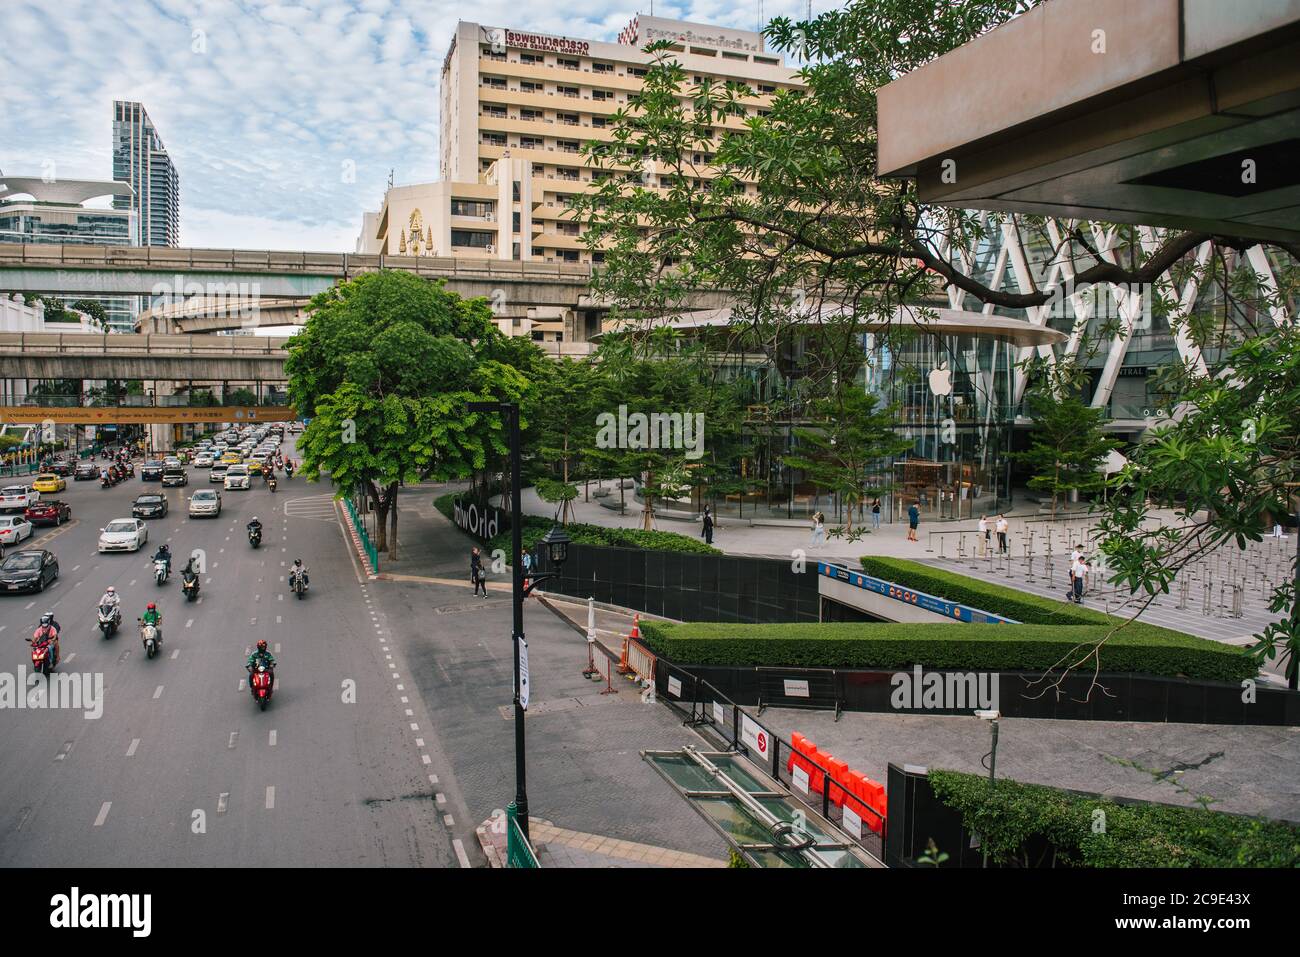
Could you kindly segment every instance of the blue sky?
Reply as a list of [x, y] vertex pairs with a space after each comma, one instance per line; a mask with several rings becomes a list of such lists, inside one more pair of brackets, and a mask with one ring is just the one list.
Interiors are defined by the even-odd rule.
[[[438, 171], [438, 76], [457, 19], [611, 42], [637, 11], [636, 0], [574, 4], [540, 0], [525, 5], [492, 0], [460, 5], [439, 0], [302, 0], [295, 4], [250, 0], [0, 0], [0, 169], [12, 175], [40, 175], [48, 162], [62, 179], [111, 179], [112, 100], [138, 100], [145, 105], [180, 172], [182, 190], [181, 241], [188, 246], [352, 251], [364, 209], [378, 209], [390, 168], [399, 184], [435, 179]], [[739, 5], [711, 0], [656, 4], [654, 14], [754, 30], [758, 15], [758, 0]], [[763, 15], [804, 16], [807, 0], [765, 0]], [[820, 0], [814, 13], [832, 5]]]

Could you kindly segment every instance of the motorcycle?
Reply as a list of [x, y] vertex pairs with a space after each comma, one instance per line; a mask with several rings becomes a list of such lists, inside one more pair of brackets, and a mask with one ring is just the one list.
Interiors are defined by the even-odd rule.
[[169, 563], [162, 559], [155, 559], [153, 563], [156, 583], [160, 586], [165, 583], [169, 576], [170, 571], [169, 567]]
[[250, 669], [250, 676], [249, 685], [252, 696], [259, 704], [261, 710], [265, 710], [272, 694], [274, 672], [268, 669], [265, 663], [259, 661], [255, 671]]
[[98, 611], [98, 625], [103, 634], [104, 638], [111, 638], [120, 625], [121, 619], [120, 607], [112, 604], [106, 603], [99, 606]]
[[198, 577], [194, 577], [184, 580], [182, 586], [183, 593], [185, 594], [187, 601], [194, 601], [198, 596], [200, 586]]
[[253, 528], [248, 530], [248, 536], [251, 546], [255, 549], [259, 547], [261, 542], [262, 536], [260, 528]]
[[294, 572], [291, 577], [291, 585], [299, 600], [303, 599], [307, 586], [306, 577], [303, 572]]
[[147, 658], [152, 659], [157, 652], [160, 639], [157, 626], [143, 623], [142, 619], [138, 619], [141, 624], [141, 640], [146, 652]]
[[31, 645], [31, 652], [33, 668], [37, 673], [48, 676], [58, 663], [58, 658], [56, 644], [54, 639], [37, 640], [33, 637], [27, 639]]
[[275, 493], [277, 485], [277, 480], [273, 477], [269, 477], [267, 481], [267, 485], [271, 493]]

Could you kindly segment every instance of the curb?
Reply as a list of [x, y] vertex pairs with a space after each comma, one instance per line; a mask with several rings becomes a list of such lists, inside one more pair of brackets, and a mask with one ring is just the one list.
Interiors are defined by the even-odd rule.
[[377, 571], [370, 565], [369, 557], [364, 548], [350, 515], [345, 507], [340, 509], [336, 504], [336, 510], [341, 511], [343, 521], [360, 560], [367, 579], [372, 581], [377, 579]]

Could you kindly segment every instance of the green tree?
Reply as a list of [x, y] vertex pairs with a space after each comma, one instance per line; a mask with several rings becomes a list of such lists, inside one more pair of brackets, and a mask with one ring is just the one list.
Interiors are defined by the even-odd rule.
[[96, 300], [81, 299], [72, 303], [71, 308], [89, 315], [95, 324], [101, 329], [106, 331], [108, 327], [108, 318], [102, 304]]
[[1101, 470], [1108, 454], [1117, 444], [1102, 430], [1106, 419], [1106, 409], [1092, 407], [1077, 396], [1061, 389], [1045, 386], [1030, 393], [1026, 400], [1034, 424], [1030, 433], [1031, 445], [1027, 451], [1012, 453], [1013, 458], [1027, 465], [1033, 474], [1028, 483], [1029, 487], [1051, 493], [1052, 516], [1056, 514], [1058, 496], [1073, 489], [1083, 492], [1100, 491], [1106, 482]]
[[605, 371], [602, 366], [589, 360], [565, 359], [557, 361], [546, 359], [534, 376], [535, 389], [531, 390], [526, 403], [530, 425], [526, 443], [533, 456], [535, 487], [544, 501], [560, 504], [559, 520], [563, 525], [573, 520], [571, 503], [577, 496], [577, 489], [572, 483], [573, 476], [586, 467], [587, 453], [594, 445], [597, 396], [601, 395], [600, 378]]
[[253, 406], [257, 404], [257, 397], [254, 391], [245, 387], [240, 387], [226, 393], [224, 397], [224, 403], [229, 406]]
[[880, 461], [908, 450], [913, 443], [900, 437], [893, 427], [895, 409], [879, 408], [877, 397], [867, 392], [852, 380], [834, 394], [812, 400], [807, 406], [807, 418], [816, 425], [793, 429], [804, 453], [786, 455], [786, 464], [805, 471], [811, 481], [820, 487], [838, 494], [846, 506], [847, 534], [853, 535], [853, 515], [855, 508], [860, 511], [866, 498], [884, 491], [873, 484], [874, 468]]
[[468, 412], [468, 401], [519, 401], [530, 385], [522, 372], [492, 356], [504, 348], [485, 299], [464, 300], [437, 284], [405, 272], [382, 271], [341, 284], [313, 298], [305, 328], [290, 341], [286, 369], [291, 399], [298, 411], [312, 419], [300, 438], [304, 473], [311, 481], [328, 472], [339, 496], [360, 489], [374, 503], [379, 519], [375, 546], [396, 559], [397, 497], [399, 486], [426, 480], [460, 478], [486, 466], [489, 454], [503, 456], [508, 445], [501, 416]]

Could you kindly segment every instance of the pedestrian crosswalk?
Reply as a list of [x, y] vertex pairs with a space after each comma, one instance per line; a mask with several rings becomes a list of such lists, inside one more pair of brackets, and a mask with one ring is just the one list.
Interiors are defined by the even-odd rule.
[[327, 493], [290, 499], [284, 503], [284, 514], [288, 517], [308, 519], [320, 521], [336, 521], [336, 513], [334, 501], [332, 495]]

